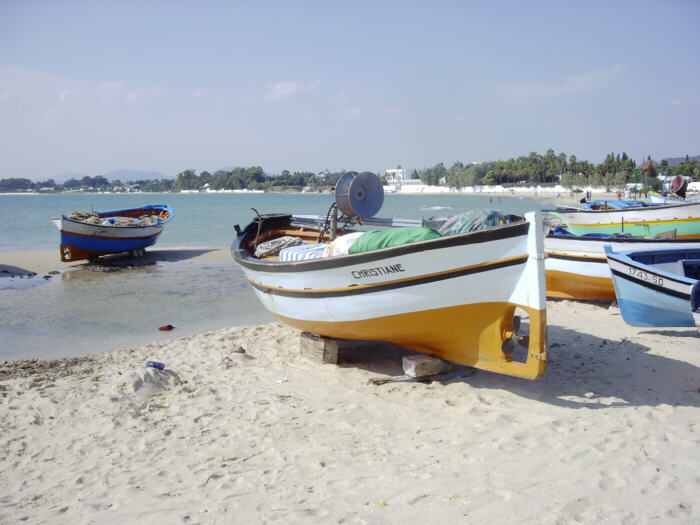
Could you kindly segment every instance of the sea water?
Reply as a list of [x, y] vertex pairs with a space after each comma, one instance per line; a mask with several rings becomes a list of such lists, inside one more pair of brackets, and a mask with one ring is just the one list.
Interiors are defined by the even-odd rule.
[[[122, 268], [117, 271], [101, 271], [88, 265], [44, 279], [41, 275], [17, 284], [17, 278], [0, 278], [0, 359], [53, 358], [105, 351], [237, 325], [266, 323], [275, 320], [259, 303], [239, 267], [230, 259], [185, 259], [177, 261]], [[186, 249], [193, 253], [203, 253], [212, 248], [227, 248], [234, 239], [234, 224], [245, 226], [258, 213], [286, 213], [325, 216], [334, 199], [329, 194], [104, 194], [0, 195], [0, 266], [3, 252], [53, 250], [59, 267], [59, 233], [49, 218], [76, 211], [102, 211], [124, 209], [153, 204], [169, 204], [174, 210], [174, 216], [158, 239], [157, 248]], [[517, 215], [547, 207], [548, 203], [525, 198], [447, 194], [415, 195], [388, 195], [378, 216], [414, 219], [449, 216], [467, 210], [497, 209]], [[168, 323], [176, 327], [172, 332], [158, 332], [158, 327]]]

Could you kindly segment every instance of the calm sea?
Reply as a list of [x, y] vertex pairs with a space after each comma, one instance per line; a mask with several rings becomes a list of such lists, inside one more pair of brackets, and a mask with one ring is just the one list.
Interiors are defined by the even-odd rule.
[[[259, 304], [242, 273], [232, 260], [189, 260], [98, 273], [86, 268], [66, 271], [47, 280], [39, 276], [30, 279], [0, 277], [0, 359], [51, 358], [99, 352], [236, 325], [265, 323], [274, 320]], [[107, 211], [156, 204], [169, 204], [176, 215], [159, 238], [157, 248], [187, 248], [198, 250], [228, 247], [233, 239], [235, 223], [245, 227], [254, 214], [251, 207], [262, 213], [283, 213], [325, 215], [333, 201], [330, 194], [67, 194], [63, 195], [0, 195], [0, 265], [3, 252], [53, 250], [59, 268], [59, 232], [48, 219], [75, 211]], [[496, 208], [516, 215], [548, 207], [548, 203], [525, 198], [453, 195], [386, 195], [379, 217], [423, 218], [452, 215], [467, 210]], [[170, 323], [176, 327], [172, 332], [159, 332], [157, 327]]]

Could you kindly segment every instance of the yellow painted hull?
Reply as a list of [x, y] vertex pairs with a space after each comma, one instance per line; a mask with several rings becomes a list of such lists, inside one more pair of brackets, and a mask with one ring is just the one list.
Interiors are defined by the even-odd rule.
[[304, 331], [329, 337], [351, 339], [378, 340], [388, 342], [406, 348], [430, 354], [452, 362], [533, 380], [544, 374], [546, 367], [546, 310], [538, 310], [521, 306], [530, 316], [530, 339], [527, 362], [516, 362], [501, 351], [502, 342], [513, 335], [512, 320], [516, 305], [507, 303], [479, 303], [355, 321], [340, 322], [308, 321], [279, 316], [281, 320]]
[[597, 277], [553, 270], [546, 270], [546, 281], [547, 297], [554, 298], [576, 299], [583, 300], [616, 300], [615, 292], [612, 280], [611, 278]]

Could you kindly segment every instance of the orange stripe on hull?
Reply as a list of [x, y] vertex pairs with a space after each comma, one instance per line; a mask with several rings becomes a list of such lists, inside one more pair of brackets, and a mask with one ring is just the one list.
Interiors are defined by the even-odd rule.
[[553, 270], [546, 270], [546, 291], [547, 297], [586, 300], [615, 300], [616, 296], [612, 280], [611, 278], [593, 277], [584, 275]]
[[[434, 355], [446, 360], [491, 371], [534, 380], [543, 375], [546, 369], [546, 311], [504, 302], [494, 302], [457, 306], [356, 321], [338, 322], [300, 320], [277, 315], [280, 319], [290, 325], [311, 333], [336, 338], [385, 341], [406, 348]], [[524, 363], [511, 361], [509, 355], [502, 353], [502, 342], [513, 335], [512, 319], [516, 307], [520, 307], [530, 315], [530, 340], [527, 359]]]

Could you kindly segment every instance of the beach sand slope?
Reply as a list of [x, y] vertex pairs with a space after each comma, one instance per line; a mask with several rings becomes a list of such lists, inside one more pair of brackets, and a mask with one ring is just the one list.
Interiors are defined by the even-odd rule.
[[[0, 522], [5, 523], [200, 523], [485, 523], [634, 523], [659, 522], [697, 523], [700, 519], [700, 347], [697, 329], [637, 329], [624, 324], [616, 306], [554, 301], [548, 302], [550, 357], [546, 377], [533, 382], [480, 371], [448, 382], [367, 384], [370, 378], [402, 373], [400, 355], [390, 352], [356, 356], [342, 366], [322, 365], [299, 356], [299, 332], [282, 324], [238, 327], [91, 356], [50, 361], [16, 361], [0, 365]], [[165, 371], [143, 367], [148, 359], [165, 362]]]

